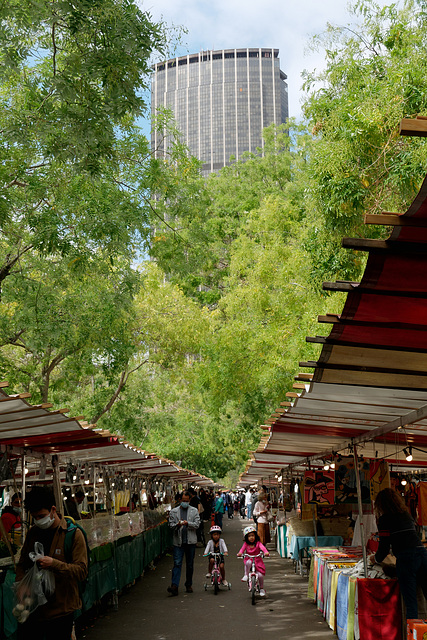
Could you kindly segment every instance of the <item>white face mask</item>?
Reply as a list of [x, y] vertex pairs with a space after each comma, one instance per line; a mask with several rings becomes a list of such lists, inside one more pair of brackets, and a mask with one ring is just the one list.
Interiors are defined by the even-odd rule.
[[35, 525], [42, 529], [46, 529], [50, 527], [51, 527], [55, 520], [50, 514], [49, 514], [44, 517], [40, 519], [34, 521]]
[[15, 514], [20, 515], [22, 511], [22, 508], [20, 507], [13, 507], [13, 510]]

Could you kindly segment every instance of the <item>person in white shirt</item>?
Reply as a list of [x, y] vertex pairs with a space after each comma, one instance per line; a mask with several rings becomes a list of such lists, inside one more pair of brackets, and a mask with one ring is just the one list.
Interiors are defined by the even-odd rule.
[[245, 495], [245, 501], [246, 513], [247, 519], [251, 519], [252, 517], [252, 492], [249, 488]]

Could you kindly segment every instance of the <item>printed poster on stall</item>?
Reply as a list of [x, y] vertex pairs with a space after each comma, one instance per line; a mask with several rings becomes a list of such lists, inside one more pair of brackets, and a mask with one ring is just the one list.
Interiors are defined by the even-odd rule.
[[[336, 462], [335, 485], [335, 498], [336, 504], [357, 504], [358, 500], [357, 496], [356, 475], [355, 466], [353, 457], [346, 457]], [[361, 485], [361, 491], [362, 503], [370, 504], [370, 460], [359, 460], [359, 469]]]
[[371, 500], [374, 501], [379, 492], [385, 488], [390, 488], [390, 477], [389, 466], [387, 461], [383, 460], [372, 459], [370, 462], [370, 480]]
[[324, 470], [316, 471], [309, 470], [304, 473], [304, 504], [333, 505], [335, 498], [335, 474], [333, 470], [325, 471]]

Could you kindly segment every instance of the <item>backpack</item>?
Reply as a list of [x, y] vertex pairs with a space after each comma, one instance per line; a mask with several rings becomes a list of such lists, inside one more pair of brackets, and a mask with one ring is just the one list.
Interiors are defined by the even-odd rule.
[[[88, 563], [88, 571], [89, 573], [90, 562], [91, 556], [87, 538], [87, 534], [83, 527], [82, 527], [70, 517], [64, 516], [67, 523], [67, 530], [65, 535], [64, 550], [64, 554], [67, 562], [72, 562], [72, 549], [74, 541], [74, 537], [78, 528], [82, 533], [85, 540], [87, 553]], [[88, 580], [88, 577], [78, 583], [80, 596], [82, 596], [86, 588]]]

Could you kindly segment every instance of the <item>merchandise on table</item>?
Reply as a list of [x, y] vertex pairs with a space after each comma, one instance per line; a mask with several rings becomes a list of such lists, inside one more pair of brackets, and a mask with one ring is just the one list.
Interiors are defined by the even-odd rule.
[[401, 640], [401, 611], [399, 586], [396, 579], [389, 578], [378, 564], [369, 570], [368, 578], [364, 578], [364, 568], [361, 549], [344, 548], [338, 549], [312, 548], [313, 559], [310, 570], [308, 597], [312, 598], [330, 627], [338, 636], [339, 640], [376, 640], [380, 639]]

